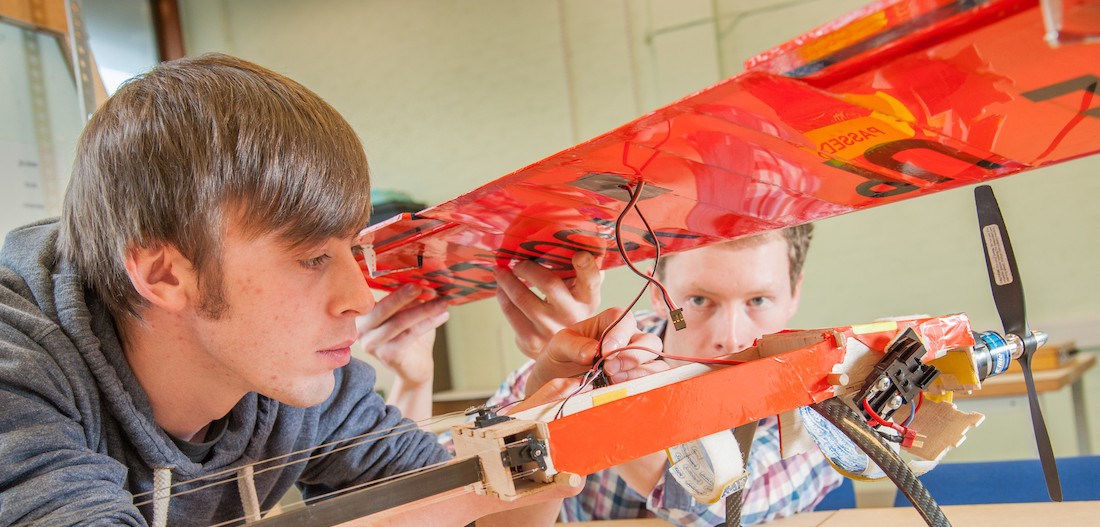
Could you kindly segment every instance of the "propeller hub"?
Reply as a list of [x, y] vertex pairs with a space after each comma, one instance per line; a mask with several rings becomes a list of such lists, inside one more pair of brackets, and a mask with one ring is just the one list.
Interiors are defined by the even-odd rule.
[[1045, 332], [1039, 331], [1035, 331], [1032, 333], [1032, 337], [1035, 341], [1036, 349], [1045, 345], [1048, 341], [1048, 336]]
[[1025, 344], [1022, 338], [1014, 334], [1007, 334], [1004, 336], [1007, 344], [1011, 351], [1011, 355], [1012, 359], [1018, 359], [1025, 351]]

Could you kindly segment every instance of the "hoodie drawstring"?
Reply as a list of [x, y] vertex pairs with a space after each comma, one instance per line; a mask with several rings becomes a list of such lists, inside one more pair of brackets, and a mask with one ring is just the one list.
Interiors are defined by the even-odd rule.
[[[155, 467], [153, 477], [153, 517], [150, 527], [167, 527], [169, 504], [171, 498], [172, 476], [172, 467]], [[247, 465], [237, 470], [237, 481], [246, 523], [250, 523], [261, 519], [261, 511], [254, 479], [254, 469], [252, 465]]]
[[254, 477], [254, 470], [252, 465], [247, 465], [238, 470], [237, 476], [238, 490], [240, 495], [246, 523], [250, 523], [261, 519], [261, 512]]
[[153, 519], [151, 527], [166, 527], [167, 523], [169, 504], [171, 493], [172, 467], [155, 467], [153, 477]]

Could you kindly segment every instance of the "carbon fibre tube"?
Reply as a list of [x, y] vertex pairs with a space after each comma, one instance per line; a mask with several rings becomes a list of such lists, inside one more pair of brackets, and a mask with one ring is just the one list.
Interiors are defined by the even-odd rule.
[[[755, 421], [735, 428], [732, 433], [737, 441], [746, 472], [748, 469], [748, 463], [755, 434], [760, 421]], [[744, 487], [728, 495], [725, 502], [726, 508], [725, 527], [741, 527], [741, 518], [744, 494]], [[743, 483], [747, 484], [747, 480]]]
[[[740, 519], [743, 500], [743, 489], [732, 493], [725, 498], [726, 513], [724, 527], [741, 527]], [[722, 527], [721, 523], [720, 525], [715, 527]]]
[[950, 523], [927, 489], [902, 460], [876, 432], [855, 412], [840, 400], [832, 398], [810, 406], [834, 425], [870, 457], [889, 477], [911, 502], [928, 525], [932, 527], [951, 527]]

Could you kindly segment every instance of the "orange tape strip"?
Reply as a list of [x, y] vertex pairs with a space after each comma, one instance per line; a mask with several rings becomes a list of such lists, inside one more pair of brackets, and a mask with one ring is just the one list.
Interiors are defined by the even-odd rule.
[[825, 340], [813, 346], [719, 370], [633, 396], [609, 402], [548, 423], [551, 456], [557, 470], [585, 475], [682, 443], [832, 397], [833, 391], [826, 378], [835, 365], [842, 361], [844, 353], [829, 335]]

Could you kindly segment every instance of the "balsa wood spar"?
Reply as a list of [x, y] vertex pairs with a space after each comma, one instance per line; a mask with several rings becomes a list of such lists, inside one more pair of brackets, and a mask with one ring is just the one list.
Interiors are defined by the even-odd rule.
[[[1100, 45], [1049, 46], [1039, 0], [991, 0], [985, 3], [945, 0], [891, 0], [877, 2], [749, 61], [746, 71], [595, 138], [523, 168], [440, 205], [372, 226], [361, 240], [374, 251], [372, 286], [389, 291], [412, 282], [457, 305], [494, 294], [493, 269], [534, 259], [566, 278], [573, 275], [570, 259], [577, 250], [594, 253], [602, 269], [624, 264], [616, 238], [634, 262], [654, 257], [656, 242], [668, 253], [847, 213], [1005, 176], [1100, 152], [1100, 99]], [[621, 233], [613, 227], [627, 200], [625, 187], [645, 182], [638, 206], [654, 229], [653, 236], [633, 211], [626, 215]], [[1085, 3], [1056, 1], [1066, 9], [1065, 19], [1073, 21]]]

